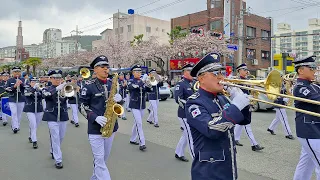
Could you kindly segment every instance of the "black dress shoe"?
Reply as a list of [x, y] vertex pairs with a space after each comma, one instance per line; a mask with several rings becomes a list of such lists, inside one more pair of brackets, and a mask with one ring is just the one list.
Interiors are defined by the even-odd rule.
[[291, 135], [286, 135], [288, 136], [284, 136], [288, 139], [294, 140], [295, 138]]
[[15, 135], [18, 131], [18, 130], [16, 127], [13, 131]]
[[131, 112], [131, 110], [127, 110], [127, 112]]
[[254, 145], [256, 146], [252, 146], [252, 151], [259, 151], [264, 149], [264, 147], [262, 147], [259, 145]]
[[37, 142], [33, 142], [33, 148], [36, 149], [38, 148]]
[[155, 124], [151, 121], [146, 121], [150, 124]]
[[63, 167], [63, 165], [61, 161], [60, 163], [56, 163], [55, 166], [57, 169], [62, 169]]
[[182, 161], [186, 162], [190, 161], [187, 159], [183, 156], [179, 157], [176, 153], [175, 155], [175, 159], [176, 158]]
[[54, 159], [53, 153], [49, 153], [51, 154], [51, 158]]
[[155, 124], [154, 127], [158, 128], [160, 126], [157, 124]]
[[75, 127], [79, 127], [79, 124], [77, 123], [75, 123]]
[[149, 114], [150, 114], [151, 110], [150, 112], [150, 109], [147, 109]]
[[75, 124], [75, 122], [74, 121], [70, 121], [71, 124]]
[[139, 143], [137, 142], [130, 141], [130, 144], [137, 145], [139, 145]]
[[31, 137], [27, 138], [29, 139], [29, 143], [32, 143], [32, 141]]
[[238, 146], [242, 146], [244, 145], [239, 142], [239, 141], [235, 141], [235, 144]]
[[7, 122], [3, 122], [3, 126], [6, 126], [7, 124]]
[[182, 127], [179, 128], [183, 131], [185, 129]]
[[138, 148], [142, 151], [143, 151], [147, 148], [145, 147], [147, 146], [143, 145]]
[[127, 120], [127, 118], [126, 117], [122, 117], [122, 120]]
[[272, 135], [276, 135], [273, 130], [269, 129], [266, 130], [272, 134]]

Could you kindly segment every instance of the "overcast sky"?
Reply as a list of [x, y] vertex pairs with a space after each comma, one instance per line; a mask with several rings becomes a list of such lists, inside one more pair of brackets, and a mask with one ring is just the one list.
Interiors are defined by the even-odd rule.
[[[62, 30], [63, 36], [68, 36], [73, 29], [78, 25], [83, 34], [97, 35], [107, 28], [112, 28], [111, 20], [105, 20], [112, 16], [118, 9], [122, 12], [127, 12], [128, 8], [137, 9], [135, 13], [140, 13], [155, 10], [144, 15], [167, 20], [171, 18], [207, 9], [206, 8], [206, 0], [115, 0], [26, 0], [1, 0], [0, 13], [0, 47], [15, 45], [18, 23], [20, 16], [23, 23], [23, 28], [24, 44], [41, 43], [44, 30], [48, 28], [58, 28]], [[291, 24], [293, 29], [299, 29], [306, 28], [308, 24], [307, 20], [310, 18], [319, 18], [320, 0], [247, 0], [247, 7], [250, 7], [250, 12], [255, 13], [262, 16], [274, 18], [275, 23], [284, 22]], [[160, 8], [167, 4], [167, 8]], [[86, 26], [98, 23], [89, 27]]]

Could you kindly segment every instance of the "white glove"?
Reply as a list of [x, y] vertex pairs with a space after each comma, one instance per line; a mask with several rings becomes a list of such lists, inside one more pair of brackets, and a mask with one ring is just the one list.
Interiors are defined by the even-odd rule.
[[283, 98], [283, 101], [287, 103], [288, 103], [289, 99], [290, 98]]
[[234, 104], [240, 111], [250, 104], [249, 96], [247, 94], [241, 93], [237, 93], [233, 99], [231, 103], [232, 104]]
[[56, 87], [56, 91], [59, 91], [63, 89], [63, 88], [66, 84], [66, 82], [63, 83]]
[[132, 87], [135, 88], [139, 88], [139, 85], [133, 84], [132, 83]]
[[233, 100], [236, 95], [239, 94], [243, 94], [243, 91], [240, 89], [236, 87], [228, 87], [227, 90], [230, 95], [230, 99]]
[[107, 123], [107, 118], [106, 118], [103, 116], [100, 116], [96, 117], [95, 121], [102, 127]]
[[37, 83], [32, 87], [35, 89], [37, 89], [39, 87], [39, 83]]
[[120, 102], [122, 100], [122, 96], [119, 94], [115, 94], [113, 99], [114, 99], [115, 102]]

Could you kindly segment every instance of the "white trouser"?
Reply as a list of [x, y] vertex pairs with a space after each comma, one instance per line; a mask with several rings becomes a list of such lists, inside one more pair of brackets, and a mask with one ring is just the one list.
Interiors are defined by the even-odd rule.
[[126, 98], [125, 105], [126, 110], [130, 110], [129, 106], [130, 100], [130, 95], [128, 94], [126, 94]]
[[46, 109], [46, 102], [44, 98], [42, 101], [42, 105], [44, 110]]
[[70, 108], [69, 99], [67, 99], [67, 107]]
[[292, 135], [292, 133], [290, 127], [288, 123], [288, 119], [287, 117], [286, 110], [283, 108], [275, 108], [276, 112], [276, 116], [274, 120], [272, 122], [269, 127], [270, 130], [275, 130], [279, 123], [280, 121], [282, 124], [283, 128], [286, 135]]
[[110, 174], [106, 164], [111, 151], [113, 141], [115, 134], [114, 132], [111, 137], [107, 138], [102, 137], [101, 135], [97, 135], [89, 134], [88, 138], [90, 143], [93, 155], [94, 161], [93, 174], [91, 178], [91, 180], [111, 180]]
[[192, 139], [192, 137], [189, 125], [188, 126], [187, 120], [186, 118], [182, 118], [178, 117], [181, 127], [185, 128], [184, 129], [181, 137], [176, 147], [175, 153], [179, 156], [179, 157], [184, 156], [184, 152], [187, 145], [188, 145], [189, 151], [191, 157], [194, 158], [193, 137]]
[[37, 128], [41, 121], [42, 120], [43, 112], [35, 113], [31, 112], [27, 112], [27, 117], [29, 121], [29, 133], [30, 133], [29, 137], [31, 138], [32, 142], [36, 142], [37, 140]]
[[62, 155], [61, 146], [63, 139], [65, 135], [67, 125], [67, 121], [63, 121], [57, 122], [53, 121], [49, 121], [48, 124], [50, 136], [50, 140], [51, 144], [50, 153], [53, 153], [54, 158], [56, 162], [57, 163], [63, 162], [62, 161]]
[[300, 158], [299, 162], [297, 165], [294, 176], [293, 180], [310, 180], [312, 176], [313, 171], [315, 170], [317, 178], [315, 179], [320, 180], [320, 139], [310, 139], [298, 138], [299, 141], [302, 146]]
[[23, 102], [16, 103], [14, 102], [9, 102], [10, 112], [11, 110], [12, 121], [11, 126], [13, 131], [15, 129], [19, 129], [20, 127], [21, 117], [25, 103]]
[[240, 135], [241, 137], [243, 126], [245, 129], [246, 133], [249, 138], [251, 145], [254, 146], [258, 144], [256, 141], [252, 132], [251, 124], [245, 125], [240, 125], [236, 124], [234, 131], [235, 140], [238, 141], [240, 140]]
[[72, 114], [73, 120], [75, 123], [79, 123], [78, 114], [78, 104], [70, 104], [70, 106], [72, 110]]
[[[127, 105], [127, 98], [125, 96], [123, 99], [124, 103], [124, 107], [126, 108]], [[126, 109], [125, 109], [123, 113], [121, 117], [121, 118], [126, 117], [126, 112], [125, 114], [126, 110]]]
[[140, 146], [145, 145], [145, 139], [142, 127], [142, 120], [144, 112], [144, 110], [142, 109], [132, 109], [133, 116], [134, 120], [133, 128], [132, 129], [132, 134], [130, 140], [130, 141], [135, 142], [136, 142], [137, 137], [139, 138], [139, 142]]
[[148, 109], [150, 109], [150, 113], [147, 119], [148, 122], [152, 122], [152, 121], [156, 124], [158, 124], [158, 108], [159, 100], [149, 100], [150, 105], [149, 105]]
[[7, 114], [6, 114], [2, 112], [1, 111], [2, 115], [1, 113], [2, 119], [3, 122], [7, 122]]

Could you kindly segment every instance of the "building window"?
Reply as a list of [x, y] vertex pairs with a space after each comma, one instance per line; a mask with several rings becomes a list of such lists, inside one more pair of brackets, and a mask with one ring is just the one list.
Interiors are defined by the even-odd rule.
[[145, 66], [149, 67], [150, 69], [151, 65], [151, 61], [150, 60], [146, 60], [145, 62]]
[[159, 28], [157, 26], [156, 31], [159, 31]]
[[131, 25], [127, 25], [128, 31], [129, 32], [131, 32]]
[[246, 54], [247, 58], [247, 59], [251, 60], [252, 59], [256, 59], [256, 50], [254, 49], [246, 49], [247, 55]]
[[256, 28], [251, 27], [247, 26], [246, 29], [246, 33], [247, 37], [256, 37]]
[[123, 32], [123, 27], [120, 27], [120, 34], [124, 33]]
[[146, 32], [149, 33], [151, 33], [151, 27], [147, 26], [146, 28]]
[[211, 8], [217, 8], [222, 7], [222, 0], [212, 0], [211, 3]]
[[270, 58], [270, 52], [268, 51], [261, 51], [261, 58], [264, 60], [269, 60]]
[[261, 36], [263, 40], [268, 40], [268, 37], [270, 37], [270, 31], [262, 30], [261, 31]]
[[274, 60], [274, 66], [279, 66], [279, 61], [278, 60]]
[[165, 31], [165, 29], [162, 29], [163, 34]]
[[217, 30], [221, 29], [222, 24], [221, 21], [214, 21], [210, 23], [210, 30]]

